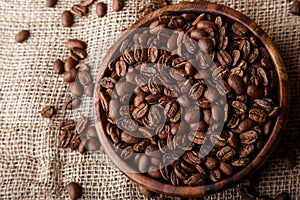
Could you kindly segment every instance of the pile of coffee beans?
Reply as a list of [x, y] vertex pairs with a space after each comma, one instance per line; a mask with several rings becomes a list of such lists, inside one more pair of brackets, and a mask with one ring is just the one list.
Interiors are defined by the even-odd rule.
[[217, 16], [207, 13], [170, 13], [161, 16], [149, 25], [149, 29], [137, 30], [130, 34], [119, 47], [118, 56], [110, 62], [101, 80], [97, 83], [100, 89], [96, 95], [101, 103], [100, 111], [105, 127], [105, 132], [111, 140], [120, 156], [134, 168], [147, 175], [158, 180], [175, 185], [203, 185], [217, 182], [238, 172], [250, 163], [264, 145], [268, 139], [280, 110], [277, 100], [278, 78], [269, 54], [264, 46], [246, 27], [239, 23], [222, 16]]

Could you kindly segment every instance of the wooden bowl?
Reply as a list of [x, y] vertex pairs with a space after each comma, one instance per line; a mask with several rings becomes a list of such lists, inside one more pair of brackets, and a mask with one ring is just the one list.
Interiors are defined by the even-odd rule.
[[99, 82], [104, 74], [104, 72], [114, 53], [120, 45], [124, 38], [128, 37], [128, 31], [125, 32], [115, 44], [110, 48], [99, 69], [99, 75], [96, 82], [94, 101], [95, 114], [94, 112], [96, 126], [99, 138], [103, 146], [106, 153], [117, 167], [121, 168], [129, 178], [138, 184], [151, 191], [168, 195], [184, 197], [197, 197], [218, 192], [236, 184], [246, 177], [257, 171], [263, 164], [271, 154], [279, 142], [282, 136], [282, 130], [287, 118], [289, 99], [289, 89], [287, 73], [281, 57], [275, 47], [269, 36], [253, 21], [243, 14], [235, 10], [225, 6], [207, 2], [206, 1], [194, 3], [185, 2], [178, 4], [169, 6], [161, 9], [149, 14], [131, 26], [128, 30], [131, 30], [142, 27], [147, 27], [152, 21], [157, 19], [161, 15], [168, 12], [190, 12], [197, 13], [206, 12], [226, 17], [242, 24], [246, 27], [258, 38], [259, 38], [269, 53], [278, 75], [279, 80], [278, 91], [278, 103], [282, 111], [277, 118], [273, 131], [263, 147], [249, 164], [240, 171], [227, 178], [213, 184], [200, 186], [175, 186], [161, 182], [146, 176], [132, 169], [128, 164], [124, 162], [114, 150], [109, 139], [106, 134], [104, 126], [106, 119], [104, 115], [100, 112], [101, 108], [100, 109], [101, 104], [99, 100], [99, 92], [101, 88]]

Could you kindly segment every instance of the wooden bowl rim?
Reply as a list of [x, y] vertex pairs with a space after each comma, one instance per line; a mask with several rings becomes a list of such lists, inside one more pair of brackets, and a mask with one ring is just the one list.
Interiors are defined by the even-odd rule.
[[[184, 197], [197, 197], [218, 192], [227, 188], [239, 182], [244, 178], [256, 172], [263, 164], [274, 150], [279, 142], [283, 134], [282, 130], [287, 118], [287, 115], [289, 107], [289, 86], [287, 73], [282, 59], [275, 46], [268, 35], [253, 21], [248, 17], [238, 11], [223, 5], [202, 1], [204, 2], [184, 2], [177, 4], [171, 5], [155, 11], [149, 14], [135, 23], [124, 32], [117, 42], [111, 47], [99, 68], [99, 74], [96, 83], [99, 83], [110, 60], [110, 59], [122, 40], [127, 37], [130, 31], [136, 28], [143, 27], [150, 22], [156, 19], [162, 14], [170, 12], [205, 12], [226, 17], [235, 21], [239, 22], [245, 26], [258, 38], [259, 38], [269, 52], [277, 73], [279, 81], [278, 97], [279, 105], [282, 110], [277, 119], [272, 132], [264, 146], [252, 161], [250, 164], [234, 175], [213, 184], [200, 186], [175, 186], [157, 181], [140, 173], [123, 173], [135, 182], [149, 190], [168, 195]], [[104, 149], [107, 154], [117, 167], [127, 170], [135, 171], [126, 163], [125, 163], [113, 149], [105, 133], [105, 129], [102, 125], [101, 118], [99, 96], [99, 92], [101, 88], [100, 84], [96, 84], [94, 100], [94, 112], [95, 124], [100, 141]]]

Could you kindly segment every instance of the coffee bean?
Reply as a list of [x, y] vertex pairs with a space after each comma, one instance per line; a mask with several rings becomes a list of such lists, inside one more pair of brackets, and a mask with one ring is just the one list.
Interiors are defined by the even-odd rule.
[[97, 132], [95, 127], [94, 126], [90, 126], [92, 127], [89, 127], [86, 133], [90, 138], [98, 138]]
[[27, 30], [22, 30], [15, 35], [15, 40], [17, 43], [21, 43], [27, 40], [29, 36], [29, 31]]
[[87, 86], [92, 83], [92, 78], [89, 72], [85, 71], [79, 71], [78, 74], [78, 78], [81, 84]]
[[64, 104], [64, 110], [71, 110], [75, 109], [79, 107], [81, 103], [81, 100], [80, 99], [75, 97], [76, 98], [69, 98]]
[[279, 194], [275, 197], [275, 200], [291, 200], [291, 199], [290, 195], [286, 192], [283, 192]]
[[46, 106], [40, 111], [42, 112], [40, 112], [42, 117], [45, 118], [51, 118], [53, 115], [55, 111], [53, 106]]
[[188, 185], [193, 186], [203, 185], [205, 183], [205, 179], [206, 179], [205, 175], [198, 173], [200, 174], [193, 174], [186, 180], [184, 180], [184, 184]]
[[91, 83], [88, 85], [87, 86], [84, 91], [85, 95], [89, 97], [93, 97], [94, 91], [94, 85], [95, 84]]
[[70, 131], [74, 130], [74, 129], [76, 125], [74, 120], [70, 120], [68, 119], [66, 120], [65, 120], [61, 123], [60, 128], [62, 131]]
[[80, 49], [76, 47], [72, 49], [71, 50], [71, 57], [78, 62], [80, 60], [82, 60], [86, 58], [87, 56], [87, 54], [85, 50]]
[[78, 39], [68, 39], [66, 42], [66, 47], [70, 50], [76, 48], [78, 48], [84, 50], [87, 48], [87, 44], [83, 41]]
[[184, 116], [184, 120], [188, 123], [198, 122], [200, 118], [200, 114], [199, 109], [195, 108], [197, 107], [193, 107], [191, 108], [186, 112]]
[[93, 0], [80, 0], [80, 5], [85, 6], [89, 6], [95, 1]]
[[99, 150], [100, 146], [100, 144], [98, 138], [96, 139], [97, 138], [93, 138], [89, 139], [87, 143], [87, 147], [88, 151], [95, 151]]
[[248, 131], [240, 134], [240, 137], [239, 135], [242, 144], [253, 144], [258, 139], [258, 135], [256, 131], [252, 130]]
[[75, 60], [70, 56], [71, 57], [68, 57], [65, 61], [64, 67], [64, 71], [67, 72], [72, 71], [70, 70], [74, 69], [78, 62]]
[[228, 84], [235, 92], [235, 93], [239, 95], [245, 93], [246, 89], [246, 88], [245, 84], [243, 80], [240, 76], [233, 74], [229, 76], [228, 80]]
[[234, 23], [233, 23], [232, 27], [232, 31], [237, 35], [246, 35], [247, 33], [247, 28], [245, 27], [241, 24], [237, 22], [236, 22]]
[[71, 182], [67, 184], [66, 189], [69, 195], [70, 199], [76, 199], [81, 197], [82, 195], [82, 188], [79, 184], [74, 182]]
[[231, 165], [223, 161], [220, 161], [219, 166], [220, 171], [225, 174], [229, 176], [232, 175], [233, 171], [233, 169]]
[[69, 146], [73, 136], [74, 135], [70, 132], [65, 132], [65, 131], [58, 137], [57, 142], [57, 146], [60, 148], [67, 148]]
[[138, 163], [138, 168], [140, 172], [144, 173], [148, 171], [149, 167], [149, 157], [144, 154], [140, 157], [140, 159]]
[[296, 157], [297, 159], [296, 152], [294, 149], [288, 149], [285, 153], [282, 159], [282, 160], [284, 164], [287, 169], [291, 169], [295, 167], [296, 163]]
[[246, 185], [242, 185], [239, 190], [240, 194], [242, 198], [243, 199], [248, 200], [252, 200], [257, 198], [258, 194], [256, 190], [254, 190], [256, 189]]
[[264, 123], [266, 120], [267, 116], [264, 110], [263, 110], [259, 108], [252, 108], [249, 112], [249, 118], [256, 122], [260, 123]]
[[88, 10], [87, 7], [79, 4], [75, 4], [77, 5], [73, 5], [71, 8], [70, 12], [75, 15], [81, 17], [87, 14]]
[[45, 0], [46, 7], [51, 7], [51, 8], [55, 6], [57, 2], [57, 0]]
[[72, 81], [69, 85], [69, 91], [74, 95], [78, 97], [81, 97], [83, 93], [83, 88], [81, 84], [75, 81], [73, 83]]
[[118, 12], [122, 10], [125, 4], [125, 0], [112, 0], [112, 7], [115, 12]]
[[224, 147], [217, 152], [216, 155], [219, 160], [223, 161], [227, 161], [232, 160], [235, 155], [235, 153], [234, 149], [233, 149], [229, 146], [225, 146], [227, 147]]
[[83, 139], [82, 139], [80, 143], [78, 148], [78, 152], [81, 154], [83, 154], [87, 151], [86, 147], [87, 139], [85, 138]]
[[71, 71], [65, 72], [64, 72], [63, 76], [64, 74], [64, 81], [70, 83], [75, 81], [77, 75], [77, 71], [74, 69], [69, 70]]
[[65, 10], [65, 12], [64, 10], [61, 16], [62, 26], [67, 27], [71, 27], [73, 24], [73, 19], [74, 21], [73, 14], [69, 11]]
[[143, 188], [140, 184], [139, 187], [139, 191], [147, 198], [151, 198], [155, 196], [157, 194], [153, 192], [152, 191], [148, 190], [144, 187]]
[[291, 7], [290, 12], [295, 15], [300, 15], [300, 1], [299, 0], [295, 0]]
[[55, 73], [56, 74], [63, 74], [64, 72], [64, 62], [62, 60], [58, 59], [53, 63], [53, 70]]
[[148, 105], [148, 104], [143, 103], [141, 104], [132, 112], [132, 116], [135, 118], [140, 118], [144, 117], [146, 113], [147, 113], [149, 108]]
[[78, 134], [84, 133], [82, 132], [86, 129], [89, 122], [88, 118], [87, 118], [83, 116], [77, 121], [75, 128], [75, 129], [74, 131]]
[[207, 158], [206, 156], [205, 166], [208, 168], [206, 169], [213, 170], [217, 167], [218, 162], [214, 157], [210, 156], [208, 156]]

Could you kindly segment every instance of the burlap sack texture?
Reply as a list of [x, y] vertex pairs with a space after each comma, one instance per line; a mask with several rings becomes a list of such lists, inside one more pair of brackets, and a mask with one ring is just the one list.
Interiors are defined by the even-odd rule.
[[[99, 19], [95, 13], [95, 3], [90, 9], [88, 16], [75, 19], [75, 25], [71, 28], [62, 28], [60, 20], [61, 12], [80, 0], [59, 1], [55, 8], [45, 8], [44, 1], [30, 0], [0, 0], [0, 199], [69, 199], [64, 186], [71, 181], [75, 181], [83, 185], [83, 199], [144, 199], [137, 189], [136, 185], [127, 179], [110, 161], [107, 156], [100, 152], [87, 154], [83, 156], [78, 153], [56, 148], [56, 140], [59, 134], [59, 129], [54, 127], [61, 121], [62, 111], [50, 120], [40, 118], [39, 111], [46, 105], [53, 105], [57, 108], [61, 108], [68, 95], [67, 87], [60, 76], [54, 75], [52, 68], [52, 64], [56, 58], [64, 59], [68, 56], [68, 52], [65, 48], [65, 40], [69, 38], [80, 38], [88, 43], [88, 57], [84, 62], [91, 67], [94, 78], [97, 73], [97, 68], [108, 49], [120, 35], [122, 29], [133, 23], [138, 9], [150, 1], [127, 0], [125, 9], [119, 13], [112, 12], [111, 1], [105, 0], [110, 7], [106, 17]], [[300, 199], [300, 143], [300, 113], [300, 17], [293, 16], [288, 12], [292, 2], [285, 0], [213, 0], [213, 1], [237, 9], [256, 21], [272, 38], [281, 53], [288, 71], [291, 87], [291, 109], [288, 122], [285, 131], [286, 135], [276, 151], [261, 170], [259, 190], [262, 194], [268, 194], [272, 196], [282, 191], [288, 191], [294, 199]], [[297, 149], [298, 158], [296, 167], [292, 170], [286, 170], [279, 158], [288, 146], [292, 146]], [[81, 115], [89, 116], [92, 120], [92, 98], [84, 97], [82, 106], [78, 110], [68, 114], [70, 118], [77, 120]], [[204, 199], [239, 199], [238, 188], [234, 187], [218, 194], [210, 196]], [[16, 44], [13, 37], [20, 29], [30, 29], [30, 39], [24, 44]]]

